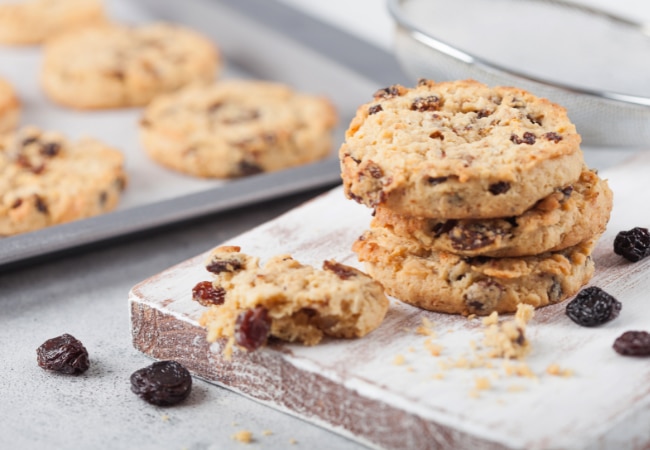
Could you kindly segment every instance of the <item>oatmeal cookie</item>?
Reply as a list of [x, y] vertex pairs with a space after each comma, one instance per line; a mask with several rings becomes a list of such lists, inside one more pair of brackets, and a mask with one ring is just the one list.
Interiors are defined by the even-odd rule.
[[0, 138], [0, 236], [9, 236], [104, 213], [116, 207], [126, 182], [122, 154], [95, 140], [83, 139], [76, 142], [70, 142], [58, 133], [42, 131], [33, 127], [25, 127], [16, 133]]
[[158, 98], [146, 108], [140, 127], [143, 146], [151, 158], [168, 167], [194, 176], [226, 178], [242, 176], [296, 166], [324, 158], [332, 151], [332, 130], [337, 120], [336, 112], [330, 102], [324, 98], [295, 92], [287, 86], [267, 81], [223, 81], [207, 86], [190, 86], [175, 93]]
[[2, 0], [0, 4], [0, 44], [24, 45], [40, 43], [60, 32], [82, 25], [102, 23], [106, 20], [102, 0]]
[[20, 103], [12, 86], [0, 77], [0, 135], [13, 130], [18, 124], [20, 112]]
[[287, 254], [270, 258], [262, 268], [258, 258], [241, 253], [238, 246], [225, 246], [214, 249], [206, 263], [206, 269], [214, 274], [213, 288], [223, 293], [224, 299], [223, 304], [211, 307], [201, 318], [200, 323], [207, 328], [209, 342], [221, 337], [228, 337], [230, 349], [235, 343], [251, 351], [263, 344], [269, 335], [288, 341], [297, 341], [309, 345], [317, 344], [325, 336], [344, 338], [362, 337], [379, 326], [387, 311], [389, 302], [383, 293], [381, 285], [365, 274], [351, 267], [332, 261], [324, 261], [322, 271], [300, 263]]
[[45, 91], [51, 99], [64, 105], [77, 108], [113, 108], [145, 105], [156, 95], [173, 91], [192, 82], [208, 82], [213, 80], [220, 63], [218, 51], [208, 39], [191, 30], [168, 24], [158, 23], [133, 27], [110, 25], [82, 28], [61, 35], [47, 42], [44, 48], [44, 59], [41, 75], [41, 81]]
[[550, 251], [556, 251], [575, 245], [592, 237], [603, 233], [608, 222], [612, 206], [613, 196], [605, 180], [600, 179], [595, 171], [585, 169], [577, 182], [557, 189], [522, 215], [502, 218], [486, 219], [451, 219], [443, 220], [402, 216], [382, 206], [378, 206], [371, 227], [375, 228], [383, 227], [398, 235], [418, 242], [424, 247], [437, 251], [449, 252], [464, 256], [476, 256], [507, 257], [533, 255]]
[[387, 293], [403, 301], [428, 310], [451, 313], [487, 315], [493, 312], [514, 312], [520, 303], [528, 304], [536, 308], [560, 302], [576, 293], [593, 275], [595, 265], [590, 255], [595, 244], [594, 238], [560, 251], [516, 258], [463, 257], [452, 253], [431, 251], [420, 246], [417, 242], [396, 236], [386, 229], [376, 228], [365, 232], [354, 244], [353, 248], [371, 276], [381, 283]]
[[345, 192], [347, 197], [373, 208], [381, 205], [403, 215], [444, 219], [489, 218], [521, 215], [539, 200], [551, 194], [556, 188], [573, 183], [579, 178], [584, 163], [580, 146], [580, 137], [563, 108], [520, 89], [505, 87], [492, 88], [472, 80], [436, 83], [422, 79], [415, 88], [410, 89], [397, 85], [378, 91], [373, 101], [359, 108], [346, 133], [346, 139], [339, 151]]

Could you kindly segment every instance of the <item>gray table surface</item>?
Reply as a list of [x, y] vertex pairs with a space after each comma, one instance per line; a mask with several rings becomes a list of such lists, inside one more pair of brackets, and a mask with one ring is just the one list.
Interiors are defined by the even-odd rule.
[[[242, 447], [230, 437], [241, 429], [252, 430], [255, 440], [248, 448], [291, 449], [290, 440], [296, 440], [295, 448], [326, 449], [355, 449], [364, 447], [345, 438], [200, 380], [195, 380], [191, 396], [183, 404], [169, 408], [154, 407], [142, 401], [130, 391], [129, 378], [132, 372], [152, 362], [132, 348], [126, 295], [133, 285], [179, 262], [199, 254], [227, 239], [275, 217], [317, 195], [319, 191], [311, 191], [197, 219], [189, 222], [47, 260], [0, 272], [0, 358], [4, 370], [0, 386], [0, 448], [33, 449], [49, 448], [66, 449], [136, 448], [141, 449], [221, 449]], [[84, 375], [73, 377], [49, 373], [37, 367], [35, 350], [44, 340], [67, 332], [80, 339], [89, 351], [92, 366]], [[586, 157], [591, 166], [603, 169], [628, 157], [633, 151], [616, 149], [587, 150]], [[271, 435], [262, 434], [264, 430], [273, 431]]]

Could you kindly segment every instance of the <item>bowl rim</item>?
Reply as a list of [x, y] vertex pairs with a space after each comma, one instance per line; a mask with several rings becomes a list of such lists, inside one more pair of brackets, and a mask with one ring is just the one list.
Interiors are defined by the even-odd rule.
[[[650, 97], [622, 93], [609, 90], [590, 89], [566, 83], [557, 82], [520, 72], [459, 49], [445, 41], [432, 35], [413, 23], [402, 10], [401, 5], [409, 0], [386, 0], [389, 13], [399, 28], [405, 31], [412, 39], [421, 44], [467, 64], [488, 72], [497, 72], [505, 75], [540, 84], [551, 89], [559, 89], [567, 93], [586, 95], [606, 100], [624, 103], [633, 106], [650, 107]], [[580, 10], [590, 14], [603, 16], [618, 23], [637, 29], [642, 34], [650, 37], [650, 29], [641, 24], [596, 8], [577, 4], [564, 0], [552, 0], [548, 3], [558, 4]]]

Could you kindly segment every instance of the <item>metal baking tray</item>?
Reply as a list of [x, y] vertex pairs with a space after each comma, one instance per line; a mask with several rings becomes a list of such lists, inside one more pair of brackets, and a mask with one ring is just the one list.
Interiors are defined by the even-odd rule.
[[[650, 36], [648, 29], [629, 7], [587, 0], [388, 0], [389, 10], [396, 24], [395, 51], [406, 72], [413, 76], [443, 80], [473, 78], [491, 85], [510, 85], [520, 87], [565, 106], [587, 146], [645, 148], [650, 140]], [[596, 3], [606, 4], [607, 10], [598, 8]]]
[[34, 124], [46, 129], [58, 130], [74, 138], [84, 135], [96, 137], [125, 152], [130, 182], [118, 209], [110, 213], [33, 232], [0, 239], [0, 267], [26, 264], [31, 260], [53, 255], [158, 227], [307, 190], [340, 183], [340, 172], [336, 152], [345, 130], [358, 105], [365, 102], [377, 88], [404, 80], [403, 75], [392, 55], [276, 1], [262, 0], [189, 0], [182, 2], [171, 0], [112, 0], [108, 2], [110, 15], [120, 22], [133, 23], [162, 20], [183, 24], [203, 32], [217, 44], [225, 59], [225, 69], [221, 78], [253, 78], [284, 82], [300, 90], [328, 96], [338, 109], [340, 120], [331, 157], [323, 161], [277, 172], [257, 175], [231, 181], [197, 179], [170, 171], [149, 160], [139, 146], [137, 136], [137, 122], [142, 109], [103, 111], [76, 111], [56, 106], [44, 97], [38, 85], [40, 48], [0, 47], [0, 74], [16, 85], [24, 105], [22, 124]]

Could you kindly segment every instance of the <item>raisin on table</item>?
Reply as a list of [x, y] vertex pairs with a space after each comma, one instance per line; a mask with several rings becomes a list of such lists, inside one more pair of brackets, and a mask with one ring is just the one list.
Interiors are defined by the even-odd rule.
[[574, 299], [567, 304], [566, 311], [567, 316], [577, 324], [588, 327], [601, 325], [617, 317], [621, 309], [621, 303], [612, 296], [598, 287], [594, 286], [581, 290]]
[[152, 364], [133, 373], [130, 378], [131, 384], [131, 390], [141, 398], [149, 403], [158, 406], [170, 406], [179, 403], [190, 395], [192, 384], [192, 379], [188, 370], [179, 363], [175, 361], [160, 361]]
[[627, 331], [616, 339], [613, 345], [614, 350], [621, 355], [630, 356], [650, 356], [650, 333], [643, 331]]
[[79, 340], [67, 333], [60, 336], [45, 341], [37, 350], [37, 361], [39, 366], [46, 370], [54, 371], [66, 374], [77, 375], [86, 371], [89, 367], [89, 359], [87, 350]]
[[650, 233], [647, 228], [636, 227], [630, 230], [619, 232], [614, 241], [614, 252], [632, 262], [636, 262], [644, 258], [650, 254]]

